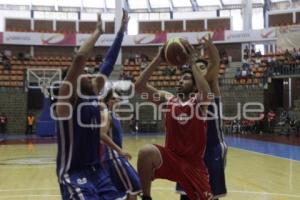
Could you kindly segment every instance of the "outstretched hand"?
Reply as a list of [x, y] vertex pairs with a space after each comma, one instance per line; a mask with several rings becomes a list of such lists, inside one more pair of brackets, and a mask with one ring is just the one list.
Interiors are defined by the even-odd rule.
[[98, 13], [97, 16], [97, 20], [96, 29], [101, 33], [103, 33], [102, 24], [102, 22], [101, 13]]
[[208, 34], [208, 38], [203, 37], [203, 39], [202, 39], [204, 43], [205, 47], [207, 47], [213, 44], [212, 37], [211, 39], [211, 34]]
[[130, 18], [128, 15], [128, 13], [124, 8], [123, 10], [123, 15], [121, 23], [120, 31], [122, 32], [126, 32], [127, 30], [128, 23]]

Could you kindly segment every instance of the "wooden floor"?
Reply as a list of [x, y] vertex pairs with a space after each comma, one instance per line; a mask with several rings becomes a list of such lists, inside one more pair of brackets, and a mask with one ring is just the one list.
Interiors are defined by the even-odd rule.
[[[281, 158], [274, 157], [234, 148], [229, 148], [226, 173], [228, 192], [228, 196], [222, 199], [227, 200], [293, 200], [300, 199], [300, 162]], [[0, 145], [0, 199], [18, 199], [39, 200], [43, 199], [56, 200], [60, 199], [58, 187], [55, 172], [55, 164], [56, 144], [25, 144], [20, 145]], [[178, 195], [174, 193], [174, 183], [166, 181], [158, 180], [153, 183], [153, 200], [175, 200], [179, 199]], [[136, 167], [137, 150], [143, 145], [147, 143], [163, 143], [163, 137], [158, 136], [156, 137], [142, 137], [138, 138], [130, 137], [125, 137], [125, 149], [132, 153], [133, 157], [132, 163]]]

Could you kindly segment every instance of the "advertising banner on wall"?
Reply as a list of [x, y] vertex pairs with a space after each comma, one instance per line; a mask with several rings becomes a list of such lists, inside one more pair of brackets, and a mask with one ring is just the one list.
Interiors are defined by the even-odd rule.
[[[186, 39], [192, 44], [197, 44], [201, 41], [203, 37], [208, 37], [208, 34], [211, 34], [213, 41], [223, 41], [224, 39], [224, 31], [221, 31], [217, 32], [194, 32], [172, 33], [165, 33], [165, 32], [154, 34], [147, 34], [131, 35], [127, 35], [124, 37], [122, 45], [125, 46], [135, 46], [139, 45], [143, 46], [160, 45], [164, 43], [168, 40], [175, 37], [182, 37]], [[107, 34], [100, 36], [100, 37], [96, 43], [96, 46], [111, 46], [115, 38], [115, 34]], [[90, 34], [77, 34], [76, 41], [77, 46], [82, 45], [84, 41], [88, 39], [89, 35]]]
[[3, 43], [7, 44], [26, 45], [40, 45], [59, 46], [74, 46], [76, 41], [76, 34], [51, 33], [41, 33], [21, 32], [4, 32], [3, 37]]
[[207, 38], [209, 33], [210, 35], [211, 33], [212, 40], [215, 41], [223, 41], [224, 39], [224, 31], [219, 31], [217, 32], [193, 32], [175, 33], [168, 33], [167, 35], [167, 39], [170, 39], [176, 37], [182, 37], [189, 41], [192, 44], [198, 44], [202, 41], [203, 37]]
[[277, 30], [277, 37], [278, 35], [277, 42], [277, 48], [282, 51], [287, 49], [291, 50], [294, 48], [298, 49], [300, 46], [300, 26], [298, 25], [293, 26], [279, 27]]
[[[205, 32], [192, 32], [172, 33], [160, 32], [162, 33], [152, 34], [126, 35], [124, 38], [122, 45], [125, 46], [135, 46], [139, 45], [143, 46], [160, 45], [167, 41], [168, 39], [176, 37], [182, 37], [188, 39], [190, 43], [197, 44], [201, 41], [203, 37], [208, 37], [208, 34], [211, 34], [214, 42], [221, 43], [248, 42], [276, 40], [276, 28], [268, 28], [260, 30], [240, 31], [227, 31]], [[79, 46], [83, 44], [83, 42], [87, 40], [90, 34], [80, 34], [73, 33], [69, 34], [59, 33], [46, 33], [24, 32], [4, 32], [2, 38], [3, 44], [28, 45], [38, 45], [61, 46]], [[97, 40], [96, 46], [111, 46], [115, 38], [115, 34], [104, 34]], [[289, 30], [297, 30], [297, 28], [292, 28]], [[281, 30], [280, 34], [284, 34], [285, 32]], [[1, 34], [0, 36], [0, 42], [1, 40]]]
[[276, 39], [276, 28], [268, 28], [259, 30], [239, 31], [225, 31], [225, 36], [224, 40], [227, 42], [252, 42], [257, 41], [272, 40]]
[[[167, 37], [165, 33], [160, 33], [156, 34], [149, 34], [131, 35], [127, 35], [124, 37], [122, 45], [125, 46], [129, 46], [144, 45], [142, 46], [151, 45], [156, 45], [161, 44], [165, 42]], [[101, 37], [96, 41], [96, 46], [111, 46], [116, 36], [113, 34], [107, 34], [99, 36]], [[88, 39], [89, 35], [90, 34], [77, 34], [76, 39], [76, 45], [78, 46], [82, 45], [84, 41]]]

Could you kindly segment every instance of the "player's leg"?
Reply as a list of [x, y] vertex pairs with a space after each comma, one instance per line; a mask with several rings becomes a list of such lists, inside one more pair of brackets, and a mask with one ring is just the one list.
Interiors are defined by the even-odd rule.
[[151, 183], [154, 176], [154, 171], [161, 166], [162, 162], [162, 160], [160, 152], [156, 146], [152, 145], [146, 145], [139, 151], [138, 160], [137, 166], [142, 188], [143, 195], [142, 199], [145, 200], [151, 200]]
[[99, 200], [96, 189], [93, 183], [93, 181], [91, 177], [89, 177], [89, 173], [86, 173], [86, 170], [83, 170], [83, 171], [71, 174], [69, 174], [65, 173], [63, 177], [64, 177], [62, 182], [60, 186], [62, 197], [63, 200], [75, 199], [77, 200], [84, 199], [95, 200]]
[[114, 185], [118, 190], [128, 194], [128, 199], [132, 200], [136, 200], [137, 198], [137, 193], [138, 195], [141, 191], [141, 186], [139, 178], [137, 173], [133, 167], [131, 165], [125, 158], [121, 157], [119, 158], [110, 160], [105, 162], [107, 168], [112, 181]]
[[106, 169], [102, 168], [100, 169], [95, 171], [94, 180], [94, 184], [96, 188], [99, 200], [108, 200], [125, 199], [126, 197], [126, 193], [118, 190], [114, 185]]
[[205, 158], [205, 163], [207, 167], [209, 175], [209, 180], [212, 192], [214, 196], [214, 199], [225, 196], [227, 192], [225, 181], [225, 171], [224, 166], [225, 162], [224, 159], [223, 154], [225, 150], [223, 145], [221, 142], [220, 144], [215, 146], [216, 147], [208, 148], [206, 149]]

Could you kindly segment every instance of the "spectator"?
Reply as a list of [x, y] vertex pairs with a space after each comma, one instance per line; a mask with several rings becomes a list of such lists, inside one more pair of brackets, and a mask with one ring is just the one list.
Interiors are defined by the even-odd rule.
[[298, 53], [296, 49], [297, 48], [293, 48], [293, 52], [291, 53], [293, 60], [296, 60], [297, 58]]
[[124, 80], [130, 80], [132, 83], [134, 81], [134, 77], [132, 76], [130, 72], [126, 72], [128, 73], [125, 73], [124, 78]]
[[282, 74], [286, 75], [290, 74], [290, 65], [288, 60], [285, 60], [282, 66]]
[[147, 59], [144, 57], [142, 57], [142, 61], [140, 67], [142, 72], [146, 67], [147, 67], [148, 63]]
[[250, 50], [249, 49], [247, 44], [244, 50], [243, 49], [244, 56], [243, 56], [245, 60], [249, 59]]
[[256, 53], [256, 57], [261, 58], [262, 56], [262, 54], [260, 50]]
[[119, 78], [119, 80], [124, 80], [125, 74], [124, 70], [120, 75]]
[[163, 75], [166, 76], [171, 76], [175, 75], [176, 71], [176, 68], [168, 66], [166, 66], [163, 71]]
[[33, 131], [33, 127], [35, 122], [35, 118], [30, 112], [29, 115], [27, 117], [27, 123], [26, 134], [31, 134], [32, 136]]
[[268, 132], [273, 133], [274, 131], [274, 125], [276, 114], [272, 109], [268, 112], [267, 116], [268, 124]]
[[257, 123], [257, 132], [258, 134], [262, 134], [264, 130], [265, 114], [264, 112], [260, 113], [259, 119], [260, 118], [261, 119], [257, 121], [258, 125]]
[[287, 48], [284, 54], [285, 58], [289, 58], [291, 55], [288, 49]]
[[241, 77], [244, 78], [248, 78], [249, 77], [249, 73], [247, 69], [244, 67], [243, 68], [241, 72]]
[[300, 47], [297, 52], [297, 59], [300, 59]]
[[17, 56], [17, 59], [23, 61], [24, 61], [24, 57], [25, 57], [23, 52], [19, 52]]
[[255, 49], [255, 45], [252, 45], [251, 50], [251, 57], [255, 57], [256, 55]]
[[4, 56], [2, 52], [0, 52], [0, 64], [3, 64], [3, 56]]
[[5, 59], [4, 61], [3, 59], [4, 70], [11, 70], [11, 66], [10, 59]]
[[103, 62], [103, 58], [101, 54], [98, 54], [97, 56], [96, 54], [95, 61], [97, 65]]
[[9, 50], [4, 50], [4, 55], [5, 57], [10, 58], [12, 56], [12, 52]]
[[235, 78], [238, 80], [242, 79], [241, 78], [241, 69], [239, 68], [238, 67], [235, 75]]
[[1, 113], [0, 118], [0, 132], [1, 134], [5, 134], [6, 132], [7, 123], [8, 121], [6, 116], [5, 113]]
[[29, 61], [30, 61], [31, 57], [32, 56], [28, 53], [25, 53], [24, 58], [24, 60]]
[[137, 54], [135, 56], [135, 63], [136, 65], [140, 65], [141, 63], [141, 55]]

